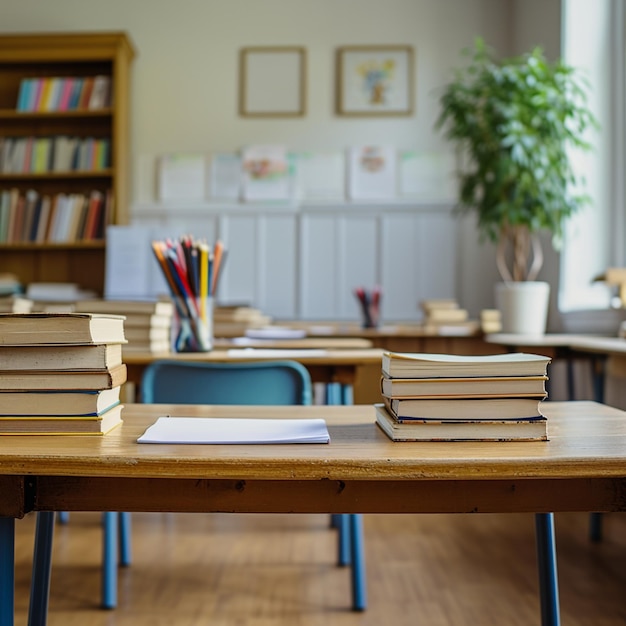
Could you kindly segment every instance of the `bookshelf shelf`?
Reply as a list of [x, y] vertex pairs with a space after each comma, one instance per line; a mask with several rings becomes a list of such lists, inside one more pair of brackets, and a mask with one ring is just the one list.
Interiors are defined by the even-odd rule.
[[24, 252], [37, 251], [61, 251], [84, 250], [105, 250], [105, 241], [80, 241], [70, 243], [43, 243], [41, 244], [26, 242], [7, 244], [0, 244], [0, 251]]
[[86, 118], [90, 119], [97, 118], [106, 118], [113, 115], [113, 109], [109, 108], [96, 110], [48, 111], [50, 112], [35, 112], [17, 111], [14, 108], [10, 109], [0, 109], [0, 120], [9, 120], [26, 119], [30, 120], [65, 119], [77, 119]]
[[111, 179], [114, 175], [114, 170], [110, 168], [102, 170], [55, 172], [37, 173], [33, 172], [5, 174], [5, 173], [0, 174], [0, 183], [7, 181], [17, 181], [58, 180], [62, 181], [76, 179], [91, 179], [98, 178]]
[[[11, 236], [7, 236], [9, 220], [2, 221], [8, 202], [0, 202], [0, 272], [15, 273], [23, 284], [42, 281], [76, 282], [82, 287], [103, 293], [106, 242], [92, 237], [103, 237], [102, 223], [128, 224], [129, 93], [131, 65], [135, 52], [128, 36], [122, 32], [95, 32], [90, 33], [9, 34], [0, 36], [0, 147], [5, 137], [12, 150], [16, 142], [52, 143], [50, 160], [44, 159], [45, 167], [33, 167], [34, 157], [29, 168], [30, 146], [22, 165], [21, 154], [0, 175], [0, 194], [16, 190], [24, 202], [16, 208], [13, 191], [11, 212], [24, 211], [24, 225], [21, 231], [15, 225]], [[38, 210], [34, 210], [35, 218], [30, 213], [26, 192], [40, 198], [47, 195], [53, 204], [57, 195], [109, 198], [113, 201], [91, 214], [91, 203], [87, 204], [75, 233], [73, 243], [41, 242], [43, 239], [65, 239], [49, 236], [52, 230], [43, 238], [35, 236], [37, 220], [43, 223]], [[87, 109], [83, 101], [69, 110], [18, 111], [18, 96], [23, 107], [20, 88], [35, 85], [45, 91], [47, 85], [74, 82], [82, 85], [97, 77], [105, 77], [110, 85], [111, 101], [102, 108]], [[80, 169], [59, 171], [59, 167], [75, 166], [75, 158], [55, 160], [56, 171], [50, 171], [54, 152], [64, 137], [75, 137], [79, 144], [106, 141], [107, 152], [99, 152], [100, 146], [93, 148], [93, 155], [108, 154], [108, 158], [93, 158], [90, 146], [87, 158], [79, 157]], [[51, 96], [44, 108], [56, 109]], [[111, 164], [106, 168], [93, 167], [98, 163]], [[92, 240], [82, 241], [91, 232]], [[47, 215], [54, 216], [54, 209]]]

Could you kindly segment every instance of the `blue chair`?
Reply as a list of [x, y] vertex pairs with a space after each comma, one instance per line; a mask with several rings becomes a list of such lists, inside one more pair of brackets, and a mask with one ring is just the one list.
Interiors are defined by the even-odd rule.
[[[152, 363], [144, 370], [140, 390], [143, 403], [275, 405], [310, 405], [312, 400], [312, 386], [309, 373], [299, 362], [286, 361], [234, 363], [203, 363], [168, 360], [160, 360]], [[337, 517], [340, 548], [346, 548], [342, 557], [340, 551], [340, 564], [352, 564], [352, 594], [354, 610], [364, 610], [366, 605], [365, 563], [363, 553], [361, 515], [343, 514]]]

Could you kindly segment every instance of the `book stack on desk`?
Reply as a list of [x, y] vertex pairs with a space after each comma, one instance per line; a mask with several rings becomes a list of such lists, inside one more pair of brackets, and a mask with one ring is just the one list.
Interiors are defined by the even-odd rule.
[[423, 313], [423, 320], [424, 326], [428, 331], [443, 335], [471, 335], [475, 334], [479, 331], [480, 327], [477, 321], [469, 319], [469, 315], [467, 310], [460, 307], [457, 301], [452, 299], [428, 299], [420, 302], [420, 307]]
[[155, 354], [171, 353], [172, 337], [172, 331], [174, 316], [174, 303], [170, 300], [137, 301], [129, 300], [101, 300], [83, 300], [75, 303], [75, 311], [93, 313], [122, 315], [126, 318], [124, 325], [127, 342], [123, 349], [124, 353], [149, 352]]
[[213, 317], [213, 324], [214, 336], [227, 338], [243, 336], [250, 329], [257, 329], [265, 327], [272, 323], [271, 317], [265, 315], [258, 309], [243, 305], [235, 305], [231, 306], [218, 306], [214, 308]]
[[126, 341], [124, 335], [124, 320], [123, 316], [68, 313], [55, 314], [33, 313], [29, 314], [0, 314], [0, 434], [81, 435], [102, 435], [121, 423], [122, 406], [120, 402], [121, 385], [126, 381], [127, 371], [122, 359], [122, 344]]
[[521, 353], [478, 356], [384, 352], [382, 360], [381, 390], [383, 403], [376, 404], [376, 421], [385, 433], [394, 441], [448, 441], [471, 440], [489, 441], [528, 440], [547, 440], [547, 421], [541, 410], [541, 403], [547, 396], [545, 387], [549, 358], [538, 355]]

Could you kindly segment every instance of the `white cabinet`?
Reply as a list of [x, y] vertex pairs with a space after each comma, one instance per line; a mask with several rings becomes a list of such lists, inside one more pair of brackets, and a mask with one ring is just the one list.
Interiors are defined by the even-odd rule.
[[339, 204], [331, 206], [304, 205], [297, 207], [256, 206], [252, 207], [207, 205], [170, 210], [158, 205], [137, 206], [133, 214], [133, 224], [167, 227], [173, 235], [188, 233], [207, 238], [211, 243], [218, 238], [225, 242], [228, 252], [217, 300], [226, 303], [249, 303], [276, 319], [359, 320], [359, 310], [353, 292], [354, 287], [379, 285], [383, 288], [382, 319], [397, 321], [419, 319], [418, 302], [425, 298], [457, 297], [457, 222], [448, 206], [436, 205], [420, 206], [404, 204], [376, 205]]

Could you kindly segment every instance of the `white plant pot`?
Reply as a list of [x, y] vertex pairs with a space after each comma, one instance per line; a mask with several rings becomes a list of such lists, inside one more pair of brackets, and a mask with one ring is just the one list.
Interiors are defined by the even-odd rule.
[[546, 331], [550, 286], [547, 282], [535, 281], [525, 281], [523, 282], [514, 282], [496, 283], [495, 288], [495, 299], [497, 308], [501, 311], [502, 333], [508, 333], [535, 335], [542, 335]]

